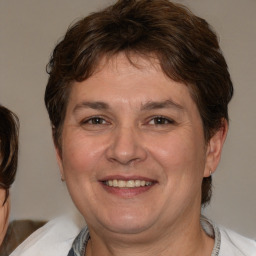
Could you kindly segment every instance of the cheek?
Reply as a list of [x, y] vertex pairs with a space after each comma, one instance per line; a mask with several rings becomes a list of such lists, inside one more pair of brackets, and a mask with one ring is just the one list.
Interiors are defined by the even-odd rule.
[[180, 134], [175, 134], [173, 133], [160, 140], [152, 140], [150, 146], [150, 150], [151, 154], [164, 169], [167, 175], [195, 175], [195, 172], [200, 171], [204, 169], [205, 156], [203, 144], [198, 136], [194, 132], [194, 135], [186, 133]]
[[70, 140], [64, 141], [62, 154], [62, 158], [63, 168], [66, 176], [72, 176], [72, 174], [79, 176], [88, 173], [92, 172], [97, 165], [102, 156], [103, 148], [103, 143], [98, 143], [96, 137], [95, 139], [85, 138], [82, 136], [75, 136], [69, 135]]
[[162, 138], [152, 139], [150, 145], [150, 152], [158, 161], [159, 162], [166, 166], [171, 165], [171, 166], [176, 165], [180, 162], [180, 159], [186, 160], [184, 158], [186, 146], [184, 143], [181, 143], [181, 139], [177, 136], [170, 135]]

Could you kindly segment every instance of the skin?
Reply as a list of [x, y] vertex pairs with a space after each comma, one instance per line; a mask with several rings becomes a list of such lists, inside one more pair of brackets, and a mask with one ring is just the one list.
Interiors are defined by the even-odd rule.
[[[209, 176], [217, 167], [227, 130], [227, 123], [223, 121], [223, 127], [213, 136], [209, 142], [205, 142], [201, 117], [195, 103], [192, 99], [187, 87], [166, 77], [155, 60], [149, 61], [136, 56], [132, 57], [136, 67], [129, 62], [126, 57], [121, 54], [108, 61], [103, 60], [96, 73], [88, 79], [82, 82], [75, 82], [72, 87], [63, 128], [61, 150], [56, 148], [58, 162], [62, 176], [66, 181], [69, 191], [74, 202], [84, 217], [90, 229], [91, 239], [87, 247], [86, 255], [189, 255], [211, 255], [214, 241], [205, 234], [200, 225], [201, 184], [203, 177]], [[115, 188], [106, 186], [103, 181], [115, 179], [128, 180], [139, 180], [153, 181], [151, 186], [140, 188]]]
[[3, 206], [3, 204], [5, 197], [6, 192], [5, 191], [4, 189], [0, 189], [0, 246], [2, 243], [4, 238], [8, 227], [8, 222], [9, 214], [10, 202], [8, 197], [8, 199], [5, 203]]

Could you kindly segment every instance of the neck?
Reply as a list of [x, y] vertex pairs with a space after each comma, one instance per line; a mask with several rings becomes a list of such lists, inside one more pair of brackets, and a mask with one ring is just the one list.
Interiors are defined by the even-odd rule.
[[[210, 255], [214, 245], [214, 240], [206, 235], [206, 233], [201, 229], [200, 220], [199, 218], [186, 223], [176, 223], [171, 228], [167, 227], [166, 228], [156, 227], [156, 229], [152, 229], [149, 233], [146, 232], [142, 234], [128, 234], [130, 235], [116, 234], [106, 235], [102, 232], [98, 234], [91, 231], [91, 239], [87, 246], [86, 256], [95, 256], [99, 255], [112, 256], [126, 256], [130, 255], [137, 256], [193, 256]], [[160, 233], [159, 230], [165, 231]]]

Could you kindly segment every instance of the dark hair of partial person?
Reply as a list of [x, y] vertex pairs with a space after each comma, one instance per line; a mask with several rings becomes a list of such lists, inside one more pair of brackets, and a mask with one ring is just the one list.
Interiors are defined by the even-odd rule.
[[17, 169], [18, 155], [18, 144], [19, 122], [18, 117], [12, 112], [6, 108], [0, 105], [0, 188], [6, 190], [6, 195], [3, 204], [7, 201], [9, 194], [9, 190], [13, 182], [14, 182]]
[[[78, 21], [70, 27], [64, 37], [56, 46], [47, 67], [49, 78], [45, 93], [45, 102], [53, 129], [53, 137], [56, 145], [61, 151], [61, 135], [70, 91], [74, 81], [80, 82], [92, 76], [97, 69], [99, 62], [104, 58], [109, 59], [120, 53], [124, 53], [133, 65], [137, 65], [132, 61], [132, 56], [138, 56], [148, 59], [155, 58], [159, 63], [162, 70], [169, 78], [187, 85], [193, 99], [197, 105], [202, 119], [206, 143], [223, 125], [223, 119], [229, 120], [228, 113], [228, 104], [233, 94], [233, 87], [227, 65], [219, 46], [218, 39], [210, 25], [203, 19], [194, 15], [184, 6], [164, 0], [119, 0], [113, 5], [92, 14]], [[211, 177], [203, 178], [202, 187], [202, 207], [210, 201], [212, 182]]]

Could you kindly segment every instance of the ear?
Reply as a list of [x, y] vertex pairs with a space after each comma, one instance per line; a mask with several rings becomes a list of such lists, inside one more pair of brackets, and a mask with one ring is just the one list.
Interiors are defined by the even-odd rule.
[[56, 157], [59, 168], [59, 169], [61, 176], [61, 180], [64, 181], [65, 179], [63, 168], [62, 157], [62, 153], [61, 146], [59, 142], [56, 138], [57, 138], [56, 133], [56, 129], [53, 125], [52, 127], [52, 137], [55, 149]]
[[57, 162], [58, 163], [59, 169], [61, 176], [61, 180], [64, 181], [65, 181], [65, 177], [63, 169], [62, 155], [61, 150], [58, 146], [55, 145], [55, 150]]
[[56, 135], [57, 131], [55, 127], [55, 126], [52, 125], [52, 139], [54, 144], [56, 157], [59, 168], [59, 169], [61, 176], [61, 180], [64, 181], [65, 179], [63, 170], [62, 157], [62, 153], [61, 146], [57, 138], [59, 137]]
[[213, 135], [209, 141], [207, 146], [206, 159], [206, 163], [204, 173], [204, 177], [209, 177], [216, 169], [219, 163], [220, 162], [222, 149], [227, 135], [228, 128], [228, 124], [226, 119], [223, 119], [221, 128]]

